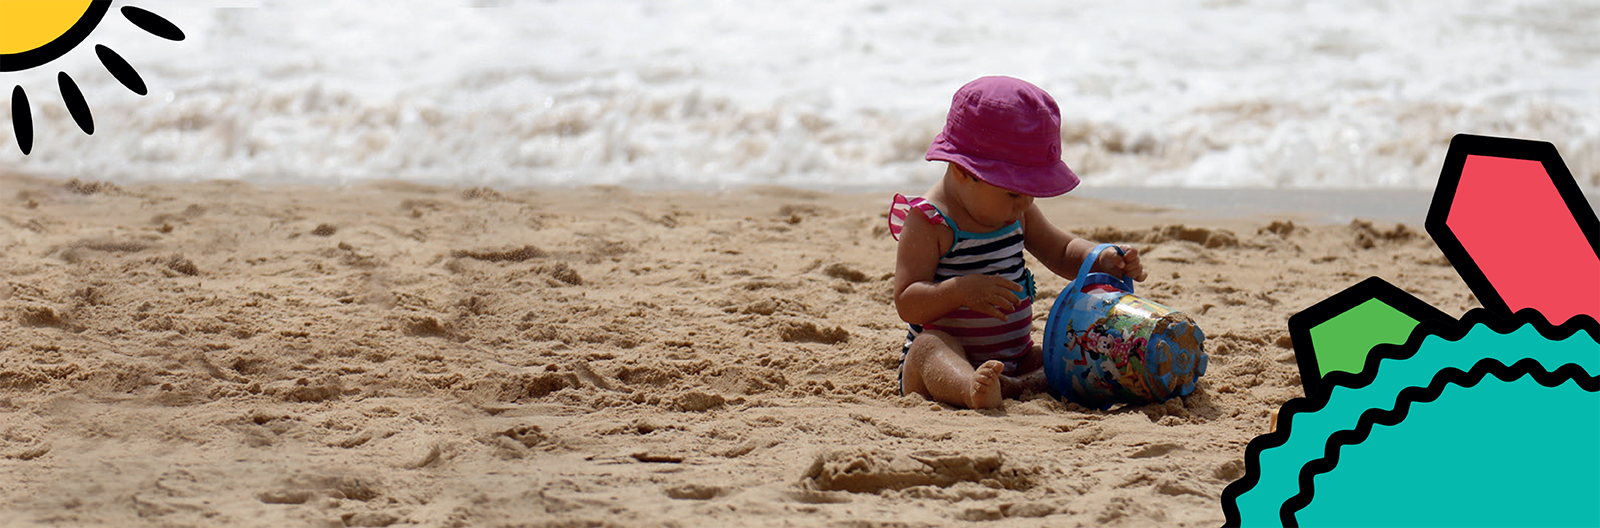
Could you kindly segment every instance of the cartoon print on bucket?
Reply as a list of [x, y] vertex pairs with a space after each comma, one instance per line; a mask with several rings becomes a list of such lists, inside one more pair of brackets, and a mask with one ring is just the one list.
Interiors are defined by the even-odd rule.
[[1116, 403], [1153, 403], [1190, 394], [1206, 369], [1209, 359], [1203, 350], [1204, 334], [1186, 314], [1133, 294], [1132, 282], [1103, 273], [1089, 273], [1089, 269], [1104, 249], [1122, 250], [1111, 244], [1100, 244], [1090, 251], [1076, 277], [1058, 297], [1048, 317], [1043, 343], [1045, 372], [1050, 391], [1056, 397], [1091, 408], [1107, 408]]

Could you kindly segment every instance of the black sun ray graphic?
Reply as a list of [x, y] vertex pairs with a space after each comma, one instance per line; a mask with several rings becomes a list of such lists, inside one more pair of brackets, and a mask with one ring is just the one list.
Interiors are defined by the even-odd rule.
[[[110, 10], [112, 0], [0, 0], [0, 73], [20, 71], [42, 66], [64, 55], [86, 40]], [[132, 92], [144, 97], [148, 92], [142, 77], [122, 56], [103, 44], [96, 44], [95, 51], [101, 63], [113, 77]], [[57, 77], [60, 93], [71, 116], [84, 133], [92, 135], [96, 127], [87, 102], [77, 83], [63, 70]], [[24, 155], [31, 153], [33, 142], [33, 117], [27, 94], [18, 84], [12, 89], [11, 120], [18, 146]], [[122, 6], [119, 11], [130, 23], [150, 34], [171, 41], [182, 41], [186, 37], [179, 27], [157, 14], [134, 6]]]

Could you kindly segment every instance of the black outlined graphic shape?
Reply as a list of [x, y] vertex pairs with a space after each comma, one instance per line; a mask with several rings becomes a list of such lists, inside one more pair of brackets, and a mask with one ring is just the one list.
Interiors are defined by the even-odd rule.
[[[1373, 346], [1386, 342], [1382, 336], [1376, 336], [1369, 332], [1356, 332], [1342, 342], [1327, 340], [1319, 344], [1312, 331], [1326, 324], [1337, 324], [1341, 318], [1362, 318], [1352, 322], [1359, 326], [1377, 319], [1389, 319], [1383, 322], [1391, 331], [1390, 343], [1402, 343], [1416, 325], [1428, 320], [1441, 321], [1453, 320], [1448, 315], [1374, 275], [1290, 317], [1289, 328], [1303, 387], [1308, 395], [1327, 389], [1322, 380], [1325, 363], [1337, 355], [1349, 356], [1343, 359], [1361, 364]], [[1319, 362], [1319, 352], [1324, 357]]]
[[[0, 72], [15, 72], [42, 66], [68, 53], [86, 40], [99, 24], [111, 7], [111, 0], [90, 0], [82, 13], [61, 33], [36, 46], [11, 52], [0, 52]], [[77, 125], [85, 134], [93, 135], [96, 126], [87, 101], [75, 81], [64, 71], [58, 73], [57, 83], [68, 111]], [[110, 74], [131, 91], [141, 96], [148, 95], [148, 88], [143, 79], [127, 60], [104, 44], [95, 44], [96, 55]], [[12, 127], [19, 148], [24, 155], [30, 154], [34, 144], [33, 113], [23, 86], [18, 85], [13, 87], [12, 108]], [[150, 11], [132, 6], [125, 6], [119, 11], [129, 22], [150, 34], [170, 41], [183, 41], [186, 35], [175, 24]], [[52, 17], [57, 23], [72, 10], [18, 7], [5, 10], [6, 19], [0, 26], [13, 25], [20, 27], [37, 21], [29, 17]]]

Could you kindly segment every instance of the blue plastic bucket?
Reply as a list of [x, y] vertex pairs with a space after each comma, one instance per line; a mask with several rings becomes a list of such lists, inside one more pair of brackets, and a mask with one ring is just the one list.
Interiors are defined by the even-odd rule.
[[1105, 248], [1122, 249], [1110, 244], [1101, 244], [1090, 251], [1074, 280], [1057, 297], [1047, 319], [1043, 344], [1044, 367], [1050, 392], [1058, 398], [1092, 408], [1105, 408], [1117, 403], [1147, 404], [1190, 394], [1207, 367], [1208, 358], [1203, 349], [1204, 334], [1187, 315], [1133, 294], [1132, 281], [1107, 274], [1088, 271]]

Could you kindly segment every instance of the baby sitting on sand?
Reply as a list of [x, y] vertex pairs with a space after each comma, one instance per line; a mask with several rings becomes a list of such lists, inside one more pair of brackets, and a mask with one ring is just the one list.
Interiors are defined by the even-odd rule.
[[[1033, 203], [1035, 198], [1062, 195], [1077, 186], [1080, 179], [1061, 161], [1060, 114], [1054, 98], [1036, 86], [1014, 78], [994, 76], [973, 80], [955, 93], [944, 129], [927, 149], [926, 160], [949, 162], [944, 177], [920, 197], [895, 196], [890, 217], [891, 233], [898, 241], [895, 274], [895, 306], [909, 328], [899, 371], [902, 394], [916, 393], [952, 405], [973, 408], [997, 408], [1003, 397], [1018, 397], [1024, 390], [1044, 387], [1042, 348], [1031, 338], [1034, 280], [1023, 259], [1024, 248], [1053, 273], [1071, 279], [1095, 243], [1070, 235], [1051, 223]], [[1146, 276], [1135, 249], [1124, 247], [1125, 255], [1104, 251], [1093, 269], [1143, 281]]]

